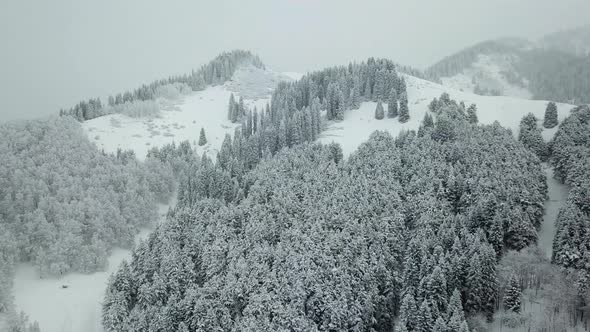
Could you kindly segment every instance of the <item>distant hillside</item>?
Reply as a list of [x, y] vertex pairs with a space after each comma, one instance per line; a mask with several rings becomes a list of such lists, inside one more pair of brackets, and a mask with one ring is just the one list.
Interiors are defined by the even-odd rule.
[[571, 37], [566, 31], [547, 36], [537, 43], [517, 38], [507, 38], [482, 42], [446, 57], [426, 70], [426, 76], [441, 80], [444, 84], [457, 89], [483, 95], [502, 95], [533, 99], [544, 99], [577, 104], [590, 102], [590, 58], [581, 51], [587, 46], [590, 50], [590, 39], [584, 44], [586, 34], [590, 29], [585, 28], [572, 31]]
[[586, 56], [590, 55], [590, 24], [578, 28], [565, 30], [547, 35], [540, 40], [539, 44], [542, 48], [547, 49], [559, 50], [578, 56]]
[[189, 74], [178, 76], [173, 76], [144, 85], [132, 91], [128, 91], [109, 97], [106, 105], [98, 98], [80, 102], [68, 110], [60, 110], [60, 115], [70, 115], [80, 121], [90, 120], [107, 114], [120, 113], [144, 114], [152, 112], [158, 108], [152, 101], [159, 97], [168, 97], [172, 94], [181, 94], [187, 91], [199, 91], [210, 85], [222, 84], [231, 79], [237, 69], [243, 66], [250, 66], [261, 69], [266, 69], [259, 57], [248, 51], [240, 50], [234, 50], [229, 52], [224, 52], [205, 65]]

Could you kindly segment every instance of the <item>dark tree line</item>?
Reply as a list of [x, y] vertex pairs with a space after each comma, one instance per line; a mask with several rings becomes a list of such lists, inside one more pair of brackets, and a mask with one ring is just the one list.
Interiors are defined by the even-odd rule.
[[560, 209], [556, 223], [556, 232], [553, 244], [552, 262], [562, 267], [575, 281], [574, 285], [578, 293], [578, 316], [587, 320], [590, 314], [588, 307], [590, 303], [590, 166], [590, 108], [586, 106], [581, 106], [574, 109], [568, 117], [561, 123], [552, 143], [552, 156], [551, 163], [554, 167], [556, 177], [571, 187], [570, 193], [564, 206]]
[[[155, 99], [158, 88], [167, 85], [179, 83], [185, 84], [194, 91], [202, 90], [207, 85], [214, 85], [221, 84], [230, 79], [238, 67], [245, 64], [249, 64], [259, 68], [265, 68], [259, 57], [247, 51], [237, 50], [228, 52], [224, 52], [202, 67], [187, 74], [179, 76], [173, 76], [144, 85], [132, 91], [127, 91], [113, 96], [109, 96], [107, 106], [112, 107], [138, 101], [146, 101]], [[70, 115], [80, 121], [89, 120], [100, 116], [105, 115], [105, 108], [100, 99], [100, 98], [86, 100], [82, 101], [70, 109], [64, 110], [60, 110], [60, 115]]]
[[523, 145], [532, 151], [543, 161], [547, 161], [550, 153], [549, 148], [542, 136], [542, 129], [538, 125], [538, 119], [531, 113], [529, 113], [523, 117], [520, 123], [518, 136], [518, 140], [523, 143]]
[[[103, 306], [103, 322], [108, 331], [133, 330], [187, 331], [234, 330], [247, 331], [280, 330], [353, 330], [398, 331], [467, 331], [467, 317], [482, 313], [490, 317], [497, 305], [496, 261], [505, 250], [523, 248], [535, 242], [546, 196], [545, 179], [538, 158], [513, 139], [511, 132], [497, 125], [479, 126], [472, 124], [454, 101], [423, 124], [418, 133], [406, 132], [395, 138], [385, 133], [376, 133], [346, 161], [338, 145], [301, 144], [266, 155], [251, 167], [244, 167], [246, 135], [241, 133], [225, 140], [215, 163], [206, 157], [198, 158], [187, 151], [190, 160], [185, 183], [181, 183], [178, 205], [168, 219], [134, 252], [132, 262], [123, 264], [110, 281]], [[162, 150], [153, 150], [153, 156], [163, 156]]]

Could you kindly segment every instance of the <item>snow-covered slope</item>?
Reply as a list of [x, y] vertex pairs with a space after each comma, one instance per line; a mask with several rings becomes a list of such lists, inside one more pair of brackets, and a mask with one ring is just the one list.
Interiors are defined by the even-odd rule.
[[528, 82], [522, 78], [517, 78], [518, 83], [510, 79], [508, 75], [515, 75], [514, 64], [518, 59], [518, 55], [508, 54], [496, 53], [494, 54], [479, 54], [476, 62], [466, 68], [460, 73], [450, 77], [441, 77], [443, 84], [452, 88], [468, 92], [473, 92], [486, 95], [500, 95], [516, 97], [527, 99], [532, 98], [532, 94], [526, 87]]
[[538, 46], [547, 49], [554, 49], [570, 53], [579, 56], [586, 56], [590, 55], [590, 24], [576, 28], [560, 31], [545, 36], [538, 41]]
[[[370, 102], [363, 103], [359, 109], [345, 112], [344, 121], [328, 123], [327, 129], [321, 134], [320, 141], [326, 143], [335, 142], [341, 144], [344, 154], [349, 155], [376, 130], [388, 131], [394, 136], [403, 130], [417, 130], [433, 98], [438, 98], [444, 92], [449, 93], [451, 98], [459, 101], [463, 101], [468, 105], [474, 102], [478, 108], [479, 123], [490, 124], [497, 120], [505, 127], [513, 129], [513, 134], [517, 134], [520, 121], [524, 115], [530, 112], [536, 115], [539, 120], [543, 119], [547, 101], [521, 99], [513, 97], [495, 96], [482, 96], [448, 87], [410, 76], [404, 74], [407, 84], [410, 115], [410, 120], [402, 125], [397, 118], [391, 119], [387, 118], [380, 120], [375, 119], [374, 114], [376, 103]], [[566, 104], [558, 104], [559, 121], [563, 120], [574, 106]], [[553, 136], [558, 127], [551, 129], [543, 129], [543, 137], [548, 140]], [[541, 121], [538, 125], [542, 128]]]
[[116, 152], [118, 148], [134, 150], [139, 159], [145, 158], [148, 150], [153, 147], [160, 147], [169, 143], [187, 140], [194, 144], [198, 141], [200, 129], [204, 127], [208, 143], [201, 147], [195, 145], [199, 154], [206, 152], [211, 155], [215, 155], [220, 147], [226, 133], [233, 134], [238, 124], [231, 123], [227, 118], [228, 101], [232, 92], [236, 98], [243, 97], [247, 106], [262, 109], [270, 99], [273, 90], [281, 80], [291, 80], [292, 73], [282, 74], [249, 66], [237, 70], [232, 79], [223, 85], [210, 87], [186, 96], [181, 100], [174, 101], [160, 100], [161, 110], [159, 116], [147, 118], [133, 118], [119, 114], [112, 114], [87, 121], [82, 124], [90, 140], [96, 143], [99, 148], [109, 152]]

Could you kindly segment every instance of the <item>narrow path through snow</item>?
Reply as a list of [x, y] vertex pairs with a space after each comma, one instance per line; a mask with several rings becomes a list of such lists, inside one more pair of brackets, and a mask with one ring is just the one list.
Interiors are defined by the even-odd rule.
[[538, 246], [544, 251], [549, 259], [551, 258], [552, 252], [553, 239], [555, 234], [555, 223], [559, 210], [566, 200], [569, 191], [567, 186], [559, 182], [553, 175], [553, 169], [548, 164], [543, 163], [547, 178], [548, 192], [549, 199], [545, 203], [545, 213], [541, 229], [539, 232]]
[[[131, 260], [131, 250], [114, 249], [108, 260], [109, 265], [106, 271], [89, 274], [72, 273], [59, 278], [53, 278], [41, 279], [35, 267], [30, 264], [22, 264], [17, 267], [13, 290], [17, 312], [23, 311], [28, 315], [30, 322], [37, 321], [42, 332], [102, 332], [101, 314], [102, 310], [101, 304], [109, 277], [119, 266], [123, 260]], [[161, 204], [159, 208], [160, 222], [165, 220], [169, 206], [174, 206], [176, 200], [172, 198], [169, 204]], [[143, 229], [136, 237], [136, 241], [147, 238], [152, 229]], [[68, 288], [62, 288], [62, 285], [68, 285]]]

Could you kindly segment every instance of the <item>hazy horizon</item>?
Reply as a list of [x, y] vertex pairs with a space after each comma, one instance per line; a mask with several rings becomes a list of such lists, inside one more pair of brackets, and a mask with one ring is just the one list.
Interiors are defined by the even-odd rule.
[[517, 3], [509, 0], [488, 1], [458, 0], [447, 2], [420, 0], [354, 2], [298, 0], [265, 0], [252, 3], [245, 8], [236, 1], [196, 1], [180, 0], [150, 4], [137, 0], [122, 2], [108, 0], [100, 3], [64, 0], [51, 2], [37, 1], [2, 3], [0, 7], [0, 33], [4, 42], [0, 65], [0, 121], [56, 114], [60, 108], [68, 108], [80, 100], [117, 93], [160, 78], [187, 72], [204, 64], [221, 52], [234, 49], [246, 49], [258, 54], [267, 65], [275, 70], [303, 72], [365, 59], [370, 56], [389, 58], [400, 63], [423, 68], [446, 56], [480, 41], [507, 36], [523, 37], [534, 40], [545, 34], [586, 24], [585, 14], [590, 8], [590, 2], [578, 0], [553, 1], [545, 0], [524, 0]]

